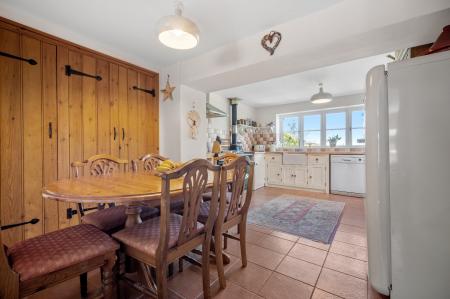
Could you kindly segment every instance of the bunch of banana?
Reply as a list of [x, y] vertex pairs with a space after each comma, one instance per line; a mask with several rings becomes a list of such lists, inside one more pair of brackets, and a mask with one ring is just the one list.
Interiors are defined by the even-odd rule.
[[156, 167], [156, 170], [159, 172], [164, 172], [172, 170], [178, 168], [182, 166], [182, 163], [171, 161], [173, 160], [164, 160], [160, 165]]

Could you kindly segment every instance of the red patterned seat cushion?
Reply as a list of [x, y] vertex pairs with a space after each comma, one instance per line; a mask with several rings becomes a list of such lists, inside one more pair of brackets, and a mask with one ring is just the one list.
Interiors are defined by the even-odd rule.
[[[116, 239], [126, 245], [134, 248], [151, 256], [155, 256], [160, 237], [160, 217], [156, 217], [132, 227], [124, 229], [112, 235]], [[182, 216], [175, 214], [170, 214], [169, 223], [169, 238], [168, 247], [169, 249], [175, 247], [178, 239], [182, 221]], [[203, 231], [203, 225], [197, 222], [199, 234]]]
[[9, 258], [11, 262], [11, 266], [14, 271], [20, 274], [20, 280], [23, 281], [46, 274], [63, 269], [81, 262], [119, 249], [119, 244], [112, 239], [106, 234], [91, 225], [81, 224], [22, 241], [14, 245], [8, 249]]
[[[207, 192], [203, 194], [202, 193], [203, 201], [206, 201], [204, 202], [209, 201], [212, 199], [212, 192]], [[227, 192], [226, 195], [227, 199], [227, 203], [229, 203], [231, 200], [231, 192]]]
[[[200, 204], [200, 208], [198, 217], [198, 221], [201, 223], [205, 224], [207, 221], [209, 216], [210, 206], [210, 201], [206, 201], [208, 202], [203, 202]], [[225, 208], [224, 218], [227, 216], [225, 215], [228, 209], [228, 203], [227, 206]], [[217, 213], [218, 215], [218, 210]]]
[[[126, 206], [120, 205], [122, 206], [117, 206], [103, 209], [92, 213], [87, 214], [81, 218], [82, 223], [87, 224], [91, 224], [99, 229], [104, 232], [111, 232], [116, 231], [124, 227], [127, 217], [126, 213], [125, 215]], [[141, 218], [144, 220], [149, 219], [155, 217], [159, 215], [159, 210], [155, 208], [144, 206], [142, 206]]]

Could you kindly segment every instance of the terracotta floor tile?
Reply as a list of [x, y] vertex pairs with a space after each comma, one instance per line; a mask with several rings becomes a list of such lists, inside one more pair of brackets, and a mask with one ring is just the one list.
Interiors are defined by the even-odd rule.
[[360, 246], [365, 247], [367, 247], [367, 238], [364, 236], [359, 235], [340, 231], [337, 231], [334, 240], [346, 243]]
[[286, 256], [281, 263], [277, 268], [276, 271], [282, 274], [309, 284], [313, 286], [315, 285], [321, 270], [321, 267], [298, 259], [288, 256]]
[[[281, 261], [283, 259], [284, 255], [278, 253], [268, 249], [249, 243], [247, 245], [247, 257], [248, 261], [255, 263], [261, 266], [270, 270], [274, 270], [278, 265]], [[239, 242], [230, 239], [226, 252], [227, 252], [240, 258], [241, 257], [240, 253], [240, 249]]]
[[255, 244], [268, 249], [272, 250], [281, 254], [286, 255], [291, 249], [294, 246], [295, 242], [280, 238], [270, 235], [265, 235], [265, 237], [258, 240]]
[[294, 235], [283, 232], [278, 231], [274, 231], [270, 234], [273, 236], [285, 239], [294, 242], [298, 242], [296, 241], [300, 238], [299, 237]]
[[263, 286], [272, 273], [272, 271], [250, 262], [248, 262], [247, 267], [243, 268], [241, 263], [235, 263], [229, 271], [226, 276], [227, 280], [231, 281], [236, 284], [252, 292], [257, 293]]
[[269, 234], [273, 232], [273, 230], [269, 228], [252, 224], [247, 224], [247, 229], [248, 229], [260, 232], [267, 234]]
[[367, 299], [367, 281], [348, 275], [328, 269], [324, 268], [321, 273], [316, 287], [321, 289], [325, 291], [345, 298], [352, 299]]
[[274, 272], [267, 281], [263, 288], [259, 292], [258, 294], [267, 299], [286, 299], [290, 298], [303, 299], [309, 299], [313, 290], [313, 287], [294, 279], [278, 273]]
[[317, 265], [322, 266], [325, 260], [327, 253], [327, 251], [326, 251], [305, 245], [298, 243], [291, 249], [291, 250], [288, 255]]
[[[180, 294], [186, 298], [196, 298], [203, 292], [202, 277], [201, 269], [198, 267], [192, 265], [187, 267], [185, 265], [184, 271], [180, 273], [176, 273], [168, 282], [168, 287], [176, 293]], [[217, 279], [217, 274], [212, 272], [211, 277], [211, 284]]]
[[351, 258], [330, 252], [328, 255], [324, 265], [324, 267], [331, 269], [351, 275], [363, 279], [367, 279], [367, 262]]
[[[227, 285], [225, 289], [221, 290], [218, 288], [216, 288], [211, 291], [212, 297], [219, 299], [241, 298], [244, 299], [254, 299], [255, 297], [257, 295], [231, 282], [227, 282]], [[203, 298], [203, 296], [199, 296], [198, 299]]]
[[338, 227], [338, 229], [336, 230], [340, 231], [355, 234], [357, 235], [366, 236], [366, 229], [361, 227], [345, 224], [341, 223]]
[[365, 247], [360, 246], [341, 242], [335, 240], [332, 244], [329, 251], [335, 253], [349, 257], [365, 261], [368, 261], [368, 257], [367, 248]]
[[339, 297], [324, 291], [317, 288], [315, 288], [314, 290], [313, 297], [312, 295], [311, 299], [339, 299], [342, 297]]
[[297, 241], [297, 243], [299, 243], [313, 247], [324, 250], [329, 250], [330, 246], [330, 244], [326, 244], [318, 242], [313, 241], [305, 238], [300, 237]]

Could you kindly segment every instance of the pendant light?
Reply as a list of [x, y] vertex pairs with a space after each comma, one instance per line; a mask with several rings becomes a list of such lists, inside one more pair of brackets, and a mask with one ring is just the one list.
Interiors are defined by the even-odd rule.
[[319, 83], [319, 92], [313, 95], [310, 100], [312, 104], [322, 104], [327, 103], [332, 101], [332, 95], [323, 91], [323, 84], [321, 83]]
[[197, 26], [194, 22], [187, 18], [182, 16], [183, 4], [179, 1], [175, 1], [175, 14], [173, 15], [166, 16], [160, 19], [157, 25], [158, 31], [158, 38], [162, 44], [170, 48], [182, 50], [189, 49], [196, 47], [199, 41], [199, 30]]

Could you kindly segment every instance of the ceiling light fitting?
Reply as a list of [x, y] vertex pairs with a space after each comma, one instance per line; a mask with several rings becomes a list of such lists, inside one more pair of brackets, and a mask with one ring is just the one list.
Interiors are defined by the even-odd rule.
[[319, 92], [313, 95], [310, 100], [312, 104], [322, 104], [327, 103], [332, 101], [332, 94], [324, 92], [323, 89], [323, 84], [321, 83], [319, 83]]
[[187, 18], [182, 15], [183, 5], [181, 1], [175, 1], [175, 14], [173, 15], [166, 16], [160, 19], [157, 26], [158, 30], [158, 38], [162, 44], [170, 48], [182, 50], [191, 49], [197, 46], [199, 39], [199, 30], [197, 26], [194, 22]]

